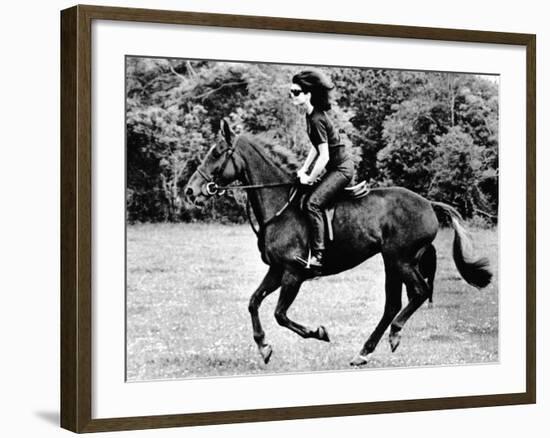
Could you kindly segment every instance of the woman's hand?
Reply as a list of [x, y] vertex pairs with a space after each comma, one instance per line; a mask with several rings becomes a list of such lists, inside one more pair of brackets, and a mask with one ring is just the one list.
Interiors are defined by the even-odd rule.
[[314, 182], [313, 181], [311, 178], [311, 177], [304, 173], [300, 173], [299, 176], [300, 183], [304, 185], [310, 185]]
[[302, 168], [298, 170], [297, 174], [298, 180], [299, 180], [301, 184], [306, 185], [310, 184], [310, 178], [307, 174], [304, 168]]

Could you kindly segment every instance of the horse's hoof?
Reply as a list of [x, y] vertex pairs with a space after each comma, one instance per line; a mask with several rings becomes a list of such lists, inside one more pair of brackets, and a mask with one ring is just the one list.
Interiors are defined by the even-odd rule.
[[428, 308], [431, 309], [435, 306], [434, 305], [433, 302], [429, 302], [428, 304]]
[[365, 355], [358, 354], [355, 358], [350, 361], [350, 365], [355, 367], [359, 367], [367, 364], [369, 360], [369, 354]]
[[267, 345], [260, 347], [259, 346], [259, 351], [265, 364], [269, 364], [268, 363], [271, 357], [273, 350], [272, 352], [272, 348], [268, 343]]
[[322, 325], [318, 327], [317, 332], [318, 339], [326, 342], [330, 342], [330, 337], [329, 339], [328, 333], [324, 326], [322, 326]]
[[399, 345], [401, 340], [401, 334], [398, 332], [391, 332], [389, 336], [389, 341], [392, 353], [395, 352], [395, 351]]

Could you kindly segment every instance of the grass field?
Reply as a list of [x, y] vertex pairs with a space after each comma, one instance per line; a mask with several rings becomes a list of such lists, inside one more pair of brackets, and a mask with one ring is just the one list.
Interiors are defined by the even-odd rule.
[[[247, 225], [189, 224], [148, 224], [127, 226], [127, 380], [134, 381], [212, 376], [350, 369], [348, 363], [359, 350], [380, 319], [384, 303], [384, 275], [381, 257], [376, 256], [353, 270], [334, 276], [305, 283], [288, 314], [293, 320], [314, 328], [321, 324], [327, 328], [331, 339], [330, 343], [304, 339], [277, 324], [273, 316], [278, 291], [264, 300], [259, 313], [268, 341], [273, 347], [273, 355], [268, 365], [263, 364], [253, 339], [250, 318], [247, 308], [249, 298], [267, 270], [260, 258], [254, 235]], [[481, 292], [469, 286], [460, 278], [452, 260], [452, 230], [442, 228], [435, 241], [438, 254], [438, 270], [436, 275], [433, 308], [423, 305], [405, 326], [401, 343], [396, 352], [392, 354], [385, 334], [367, 368], [425, 366], [497, 362], [498, 358], [498, 233], [494, 230], [472, 230], [477, 253], [489, 257], [494, 275], [493, 283]]]

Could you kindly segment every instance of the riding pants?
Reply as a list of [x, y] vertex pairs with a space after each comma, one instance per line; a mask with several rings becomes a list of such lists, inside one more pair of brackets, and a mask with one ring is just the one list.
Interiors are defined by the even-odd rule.
[[338, 194], [342, 192], [345, 187], [349, 184], [351, 177], [339, 170], [332, 170], [327, 172], [320, 183], [312, 191], [305, 205], [306, 213], [310, 223], [310, 239], [312, 252], [324, 251], [325, 247], [325, 235], [323, 213], [323, 209], [333, 201]]

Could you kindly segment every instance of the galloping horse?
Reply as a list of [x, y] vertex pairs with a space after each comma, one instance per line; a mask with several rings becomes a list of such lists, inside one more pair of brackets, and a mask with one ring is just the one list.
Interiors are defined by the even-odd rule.
[[[285, 169], [285, 161], [275, 154], [277, 147], [260, 136], [244, 135], [236, 136], [224, 119], [221, 125], [221, 140], [211, 148], [185, 188], [186, 199], [198, 206], [203, 205], [207, 198], [215, 194], [220, 185], [239, 180], [248, 191], [249, 200], [260, 227], [258, 243], [263, 259], [269, 266], [268, 272], [250, 299], [249, 306], [252, 322], [253, 336], [263, 360], [267, 365], [272, 353], [272, 347], [267, 344], [258, 313], [262, 300], [280, 287], [280, 293], [275, 312], [276, 322], [305, 338], [330, 341], [327, 331], [322, 325], [313, 330], [289, 319], [287, 311], [295, 299], [303, 282], [315, 275], [332, 275], [354, 267], [378, 253], [382, 253], [385, 269], [385, 306], [382, 318], [350, 365], [358, 366], [366, 364], [387, 328], [391, 325], [389, 340], [392, 351], [396, 350], [400, 342], [402, 329], [406, 322], [431, 294], [420, 264], [424, 253], [429, 253], [435, 265], [435, 253], [432, 243], [440, 227], [434, 209], [438, 209], [450, 218], [454, 231], [453, 256], [457, 269], [465, 281], [479, 289], [490, 284], [492, 276], [485, 258], [475, 259], [467, 254], [467, 234], [461, 225], [461, 217], [453, 207], [439, 202], [431, 202], [407, 189], [397, 187], [371, 189], [367, 195], [359, 199], [343, 199], [337, 202], [333, 220], [333, 241], [327, 246], [323, 272], [311, 274], [296, 262], [296, 256], [305, 257], [308, 252], [308, 227], [303, 214], [295, 203], [289, 202], [288, 181], [295, 179], [291, 169]], [[407, 288], [408, 303], [402, 308], [402, 284]]]

